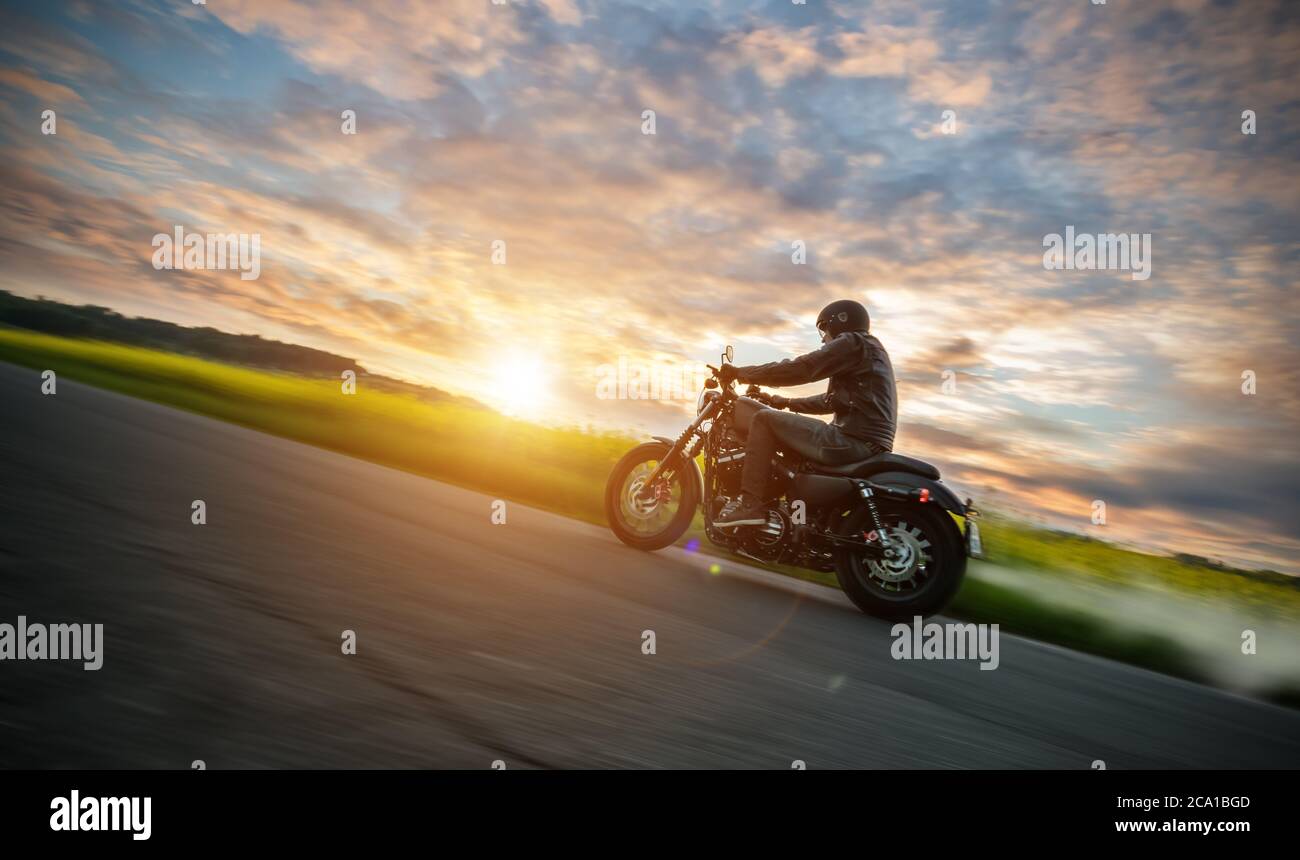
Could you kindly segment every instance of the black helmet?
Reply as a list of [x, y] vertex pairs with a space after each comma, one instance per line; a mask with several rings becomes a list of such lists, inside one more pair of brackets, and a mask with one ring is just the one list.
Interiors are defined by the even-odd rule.
[[870, 322], [868, 313], [865, 307], [857, 301], [849, 300], [839, 300], [829, 304], [818, 314], [816, 326], [826, 341], [848, 331], [857, 331], [868, 332]]

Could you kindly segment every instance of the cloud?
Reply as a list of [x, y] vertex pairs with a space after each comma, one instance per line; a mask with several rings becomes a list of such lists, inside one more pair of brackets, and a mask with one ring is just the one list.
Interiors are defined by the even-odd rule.
[[210, 11], [234, 30], [245, 35], [267, 32], [282, 42], [297, 59], [316, 72], [345, 76], [398, 99], [430, 98], [442, 90], [438, 74], [447, 73], [477, 77], [493, 69], [522, 38], [516, 27], [516, 14], [509, 4], [496, 4], [474, 0], [449, 0], [435, 4], [410, 4], [369, 6], [333, 0], [309, 3], [292, 0], [270, 4], [256, 0], [233, 0], [212, 5]]
[[[619, 356], [646, 362], [710, 361], [730, 341], [745, 361], [769, 361], [815, 347], [811, 318], [825, 302], [848, 295], [866, 301], [899, 375], [905, 451], [939, 461], [955, 485], [1072, 523], [1099, 493], [1115, 500], [1117, 534], [1290, 564], [1289, 504], [1265, 505], [1299, 453], [1293, 430], [1300, 413], [1294, 229], [1300, 198], [1293, 143], [1300, 131], [1294, 96], [1300, 29], [1279, 3], [1012, 4], [911, 2], [689, 5], [615, 0], [374, 5], [242, 2], [51, 7], [17, 15], [0, 57], [4, 200], [0, 204], [0, 280], [7, 289], [106, 304], [124, 311], [251, 332], [356, 355], [366, 367], [478, 396], [504, 339], [545, 359], [553, 385], [550, 419], [676, 432], [690, 404], [596, 400], [592, 369]], [[190, 229], [261, 233], [264, 275], [255, 283], [221, 272], [156, 272], [149, 264], [149, 236], [180, 222]], [[1138, 285], [1119, 272], [1044, 271], [1042, 236], [1065, 229], [1153, 233], [1154, 276]], [[58, 99], [59, 135], [38, 135], [39, 108]], [[1257, 110], [1259, 135], [1240, 134], [1240, 112]], [[358, 135], [341, 133], [341, 110], [357, 111]], [[958, 111], [957, 135], [938, 129], [943, 109]], [[642, 111], [656, 111], [657, 134], [642, 135]], [[1241, 374], [1255, 371], [1259, 393], [1241, 394]], [[791, 263], [793, 241], [806, 243], [807, 265]], [[506, 242], [507, 265], [491, 261], [496, 240]], [[951, 368], [958, 388], [945, 394], [940, 374]]]
[[47, 81], [20, 69], [12, 68], [0, 68], [0, 86], [23, 91], [46, 105], [59, 106], [67, 105], [72, 107], [84, 104], [80, 96], [70, 88], [53, 82]]

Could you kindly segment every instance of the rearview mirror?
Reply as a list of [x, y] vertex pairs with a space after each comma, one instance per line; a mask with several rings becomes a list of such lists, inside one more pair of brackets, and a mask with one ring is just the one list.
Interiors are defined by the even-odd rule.
[[732, 362], [734, 359], [734, 351], [732, 345], [727, 345], [725, 349], [724, 355], [727, 362]]

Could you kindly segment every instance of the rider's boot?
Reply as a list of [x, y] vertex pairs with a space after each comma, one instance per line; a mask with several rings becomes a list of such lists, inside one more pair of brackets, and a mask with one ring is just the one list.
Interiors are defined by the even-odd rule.
[[767, 522], [768, 512], [762, 502], [746, 493], [743, 492], [725, 505], [714, 520], [713, 526], [720, 528], [730, 528], [745, 525], [759, 525]]

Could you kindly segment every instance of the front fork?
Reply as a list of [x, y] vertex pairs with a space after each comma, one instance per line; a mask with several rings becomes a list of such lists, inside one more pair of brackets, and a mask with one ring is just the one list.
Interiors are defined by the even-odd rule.
[[694, 448], [687, 454], [687, 443], [694, 437], [700, 426], [716, 412], [720, 399], [716, 399], [708, 404], [671, 446], [669, 451], [647, 479], [639, 492], [637, 497], [647, 500], [654, 496], [655, 486], [660, 479], [674, 467], [670, 466], [679, 456], [684, 465], [689, 463], [698, 451]]

